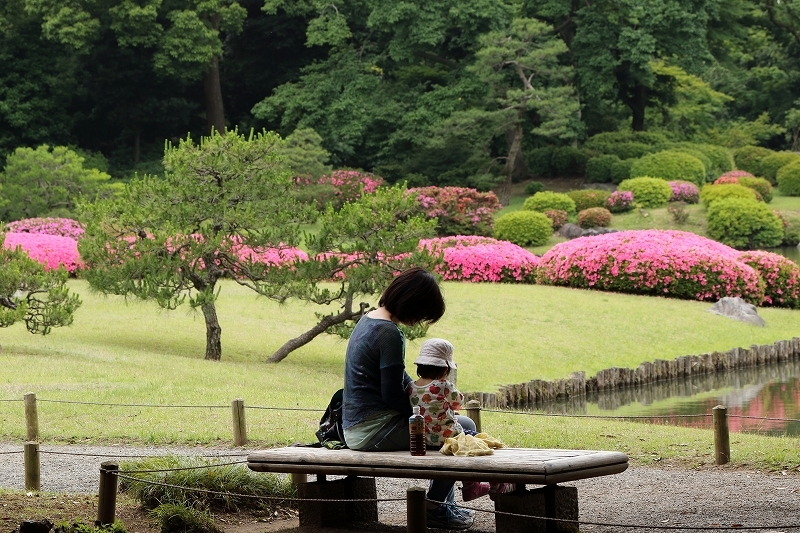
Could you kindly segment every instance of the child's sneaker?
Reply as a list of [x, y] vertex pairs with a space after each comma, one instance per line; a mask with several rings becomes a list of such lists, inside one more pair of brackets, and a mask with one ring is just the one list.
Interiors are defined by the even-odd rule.
[[444, 504], [432, 510], [427, 510], [427, 524], [428, 528], [434, 528], [454, 530], [464, 530], [468, 529], [473, 525], [474, 521], [473, 517], [462, 515], [458, 507], [453, 506], [453, 508], [448, 504]]
[[492, 500], [496, 494], [499, 494], [513, 492], [516, 488], [516, 484], [510, 483], [490, 483], [489, 495]]
[[489, 493], [490, 489], [490, 484], [486, 482], [479, 482], [471, 481], [469, 482], [464, 482], [462, 489], [462, 499], [466, 502], [479, 498]]

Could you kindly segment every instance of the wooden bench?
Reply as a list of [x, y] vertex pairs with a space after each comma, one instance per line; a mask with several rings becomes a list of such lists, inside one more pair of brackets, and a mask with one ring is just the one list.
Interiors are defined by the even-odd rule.
[[[495, 511], [572, 520], [578, 520], [577, 488], [557, 486], [561, 483], [623, 472], [628, 466], [628, 455], [618, 452], [576, 450], [511, 448], [497, 449], [493, 455], [474, 457], [445, 456], [433, 450], [420, 457], [411, 456], [408, 451], [388, 452], [364, 452], [318, 448], [289, 447], [254, 452], [247, 456], [248, 467], [254, 471], [297, 474], [316, 474], [317, 482], [297, 484], [300, 499], [360, 500], [376, 498], [375, 477], [426, 479], [441, 479], [508, 482], [517, 484], [517, 491], [495, 496]], [[364, 501], [330, 504], [300, 501], [300, 525], [311, 527], [334, 527], [356, 522], [377, 522], [377, 501]], [[498, 514], [495, 519], [497, 532], [532, 531], [577, 531], [577, 527], [560, 525], [554, 521], [529, 519]], [[344, 479], [326, 481], [325, 475], [350, 476]], [[524, 485], [541, 485], [545, 487], [529, 490]]]

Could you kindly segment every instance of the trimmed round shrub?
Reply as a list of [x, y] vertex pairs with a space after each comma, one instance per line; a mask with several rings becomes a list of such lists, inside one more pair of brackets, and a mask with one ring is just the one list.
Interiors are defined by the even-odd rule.
[[612, 216], [611, 212], [607, 209], [602, 207], [592, 207], [580, 211], [577, 216], [578, 225], [582, 228], [586, 229], [596, 227], [606, 227], [610, 224]]
[[443, 262], [434, 268], [446, 280], [453, 280], [475, 282], [533, 282], [539, 258], [523, 248], [508, 242], [485, 237], [462, 236], [420, 240], [420, 248], [435, 253], [443, 252]]
[[693, 183], [685, 181], [671, 181], [667, 183], [672, 189], [672, 195], [669, 202], [684, 202], [688, 204], [695, 204], [699, 202], [700, 189]]
[[551, 220], [553, 229], [557, 230], [566, 223], [568, 219], [568, 215], [566, 211], [560, 210], [548, 210], [543, 213]]
[[707, 209], [713, 202], [723, 199], [735, 198], [747, 200], [759, 200], [754, 190], [738, 184], [722, 184], [718, 185], [708, 184], [701, 189], [700, 196], [700, 200]]
[[66, 218], [29, 218], [8, 223], [5, 228], [4, 232], [17, 233], [29, 233], [53, 235], [72, 238], [77, 240], [84, 232], [83, 226], [78, 222], [72, 219]]
[[774, 153], [773, 151], [763, 147], [749, 145], [735, 149], [733, 153], [734, 160], [737, 168], [748, 172], [756, 176], [763, 176], [764, 172], [761, 164], [762, 160]]
[[553, 149], [550, 162], [553, 173], [558, 176], [583, 176], [585, 173], [585, 167], [588, 157], [582, 150], [568, 146], [561, 146]]
[[800, 161], [797, 161], [784, 166], [777, 171], [777, 183], [779, 191], [786, 196], [800, 196]]
[[773, 190], [772, 186], [768, 180], [764, 178], [748, 177], [738, 177], [738, 184], [754, 190], [760, 195], [764, 202], [769, 203], [773, 200]]
[[716, 145], [700, 143], [681, 142], [669, 146], [674, 146], [680, 148], [700, 152], [710, 163], [706, 165], [707, 180], [712, 181], [720, 175], [733, 169], [733, 159], [730, 150], [725, 147]]
[[37, 233], [14, 233], [10, 232], [5, 234], [5, 239], [3, 243], [4, 248], [12, 250], [20, 246], [30, 258], [44, 265], [45, 270], [55, 270], [62, 266], [72, 274], [84, 266], [78, 251], [77, 241], [70, 237]]
[[612, 143], [601, 145], [598, 147], [601, 152], [606, 154], [615, 155], [621, 159], [637, 159], [654, 152], [658, 151], [657, 147], [643, 143], [635, 142], [628, 142], [624, 143]]
[[642, 207], [649, 208], [661, 207], [667, 204], [673, 193], [672, 188], [667, 182], [662, 179], [650, 177], [638, 177], [622, 181], [618, 186], [618, 190], [623, 191], [629, 191], [633, 193], [636, 203]]
[[625, 159], [614, 163], [611, 169], [611, 183], [618, 184], [624, 180], [630, 178], [631, 168], [636, 159]]
[[747, 251], [741, 253], [740, 260], [755, 269], [765, 282], [765, 295], [762, 305], [766, 305], [779, 307], [800, 308], [800, 266], [792, 261], [780, 255], [764, 251]]
[[572, 214], [576, 212], [576, 206], [574, 201], [567, 195], [563, 193], [558, 193], [550, 191], [543, 191], [535, 194], [524, 201], [523, 206], [523, 210], [543, 212], [550, 209], [565, 210], [568, 214]]
[[761, 160], [762, 176], [772, 184], [777, 184], [777, 173], [783, 166], [796, 161], [800, 161], [800, 155], [793, 152], [775, 152]]
[[764, 283], [755, 270], [739, 260], [739, 252], [722, 244], [689, 232], [658, 230], [640, 230], [619, 232], [589, 237], [581, 237], [555, 245], [541, 258], [537, 274], [537, 283], [640, 294], [647, 294], [704, 301], [714, 301], [726, 296], [737, 296], [757, 305], [764, 299]]
[[702, 162], [694, 156], [680, 152], [667, 150], [645, 156], [634, 162], [631, 168], [630, 177], [639, 177], [644, 176], [661, 178], [667, 181], [681, 180], [689, 181], [701, 186], [706, 182], [706, 169]]
[[490, 235], [493, 230], [493, 221], [494, 215], [501, 207], [497, 196], [492, 192], [480, 192], [473, 188], [461, 187], [445, 187], [430, 186], [426, 187], [408, 189], [405, 195], [414, 197], [420, 205], [426, 216], [432, 218], [437, 218], [437, 234], [441, 236], [448, 235], [470, 234], [477, 235]]
[[538, 181], [532, 181], [526, 185], [524, 190], [526, 194], [531, 195], [536, 194], [536, 193], [544, 190], [544, 184]]
[[495, 238], [508, 241], [521, 246], [540, 246], [546, 244], [553, 232], [552, 220], [540, 212], [523, 210], [509, 213], [500, 217], [495, 220]]
[[716, 179], [713, 183], [713, 185], [732, 184], [739, 184], [739, 177], [727, 176], [723, 175]]
[[[749, 199], [735, 198], [727, 198], [713, 201], [708, 208], [707, 217], [707, 232], [710, 237], [729, 246], [739, 249], [746, 250], [775, 247], [780, 245], [784, 237], [784, 228], [780, 219], [766, 204]], [[723, 185], [728, 188], [734, 185]]]
[[524, 156], [527, 168], [534, 176], [541, 177], [549, 177], [552, 173], [552, 169], [551, 162], [553, 150], [551, 147], [544, 147], [534, 149], [524, 152]]
[[593, 183], [608, 183], [612, 182], [612, 169], [615, 164], [622, 160], [615, 155], [605, 154], [590, 159], [586, 162], [585, 169], [585, 175], [588, 182]]
[[670, 147], [670, 151], [684, 153], [696, 158], [702, 162], [705, 170], [705, 182], [713, 181], [721, 172], [714, 174], [715, 170], [712, 166], [712, 161], [702, 152], [694, 148], [691, 144], [687, 143], [687, 146]]
[[633, 192], [617, 190], [613, 192], [606, 201], [606, 208], [612, 213], [620, 213], [630, 211], [635, 208], [635, 198]]
[[603, 207], [607, 198], [611, 195], [609, 191], [597, 189], [582, 189], [580, 190], [574, 190], [566, 193], [575, 203], [577, 212], [594, 207]]

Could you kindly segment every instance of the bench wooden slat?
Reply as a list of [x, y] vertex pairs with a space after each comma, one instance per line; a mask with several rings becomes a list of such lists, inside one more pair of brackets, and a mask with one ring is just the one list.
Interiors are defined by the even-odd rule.
[[296, 473], [427, 479], [429, 478], [526, 483], [543, 485], [618, 473], [627, 469], [628, 459], [624, 453], [602, 451], [508, 448], [496, 450], [492, 456], [462, 457], [445, 456], [435, 451], [430, 451], [426, 456], [414, 457], [405, 451], [372, 453], [347, 450], [329, 450], [322, 448], [289, 447], [255, 452], [248, 456], [248, 467], [255, 471], [283, 473]]

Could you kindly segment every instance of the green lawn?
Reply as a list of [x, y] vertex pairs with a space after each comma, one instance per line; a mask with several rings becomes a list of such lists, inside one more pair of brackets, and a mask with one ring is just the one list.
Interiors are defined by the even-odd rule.
[[[0, 399], [18, 399], [31, 390], [41, 399], [116, 403], [214, 406], [200, 409], [92, 406], [39, 402], [41, 433], [45, 441], [99, 441], [203, 443], [230, 442], [230, 401], [241, 396], [247, 406], [324, 408], [332, 391], [341, 386], [345, 342], [330, 336], [321, 337], [277, 365], [263, 362], [281, 343], [313, 324], [315, 307], [292, 303], [282, 306], [256, 297], [233, 283], [224, 283], [218, 309], [223, 331], [223, 362], [204, 361], [204, 325], [201, 315], [182, 309], [171, 312], [160, 311], [154, 304], [92, 294], [81, 280], [70, 284], [85, 300], [72, 325], [44, 337], [29, 335], [20, 324], [3, 331], [0, 376]], [[767, 328], [753, 328], [706, 312], [710, 304], [540, 286], [444, 283], [449, 312], [428, 334], [450, 339], [456, 347], [460, 389], [492, 391], [502, 384], [563, 377], [579, 369], [591, 374], [611, 366], [635, 367], [643, 361], [786, 339], [798, 334], [796, 310], [761, 309]], [[250, 439], [269, 445], [311, 440], [320, 412], [247, 410]], [[554, 432], [550, 439], [563, 438], [562, 428], [582, 427], [577, 421], [535, 419], [514, 420], [486, 413], [497, 434], [518, 445], [539, 445], [547, 432]], [[0, 402], [0, 437], [13, 440], [25, 437], [21, 402]], [[591, 426], [590, 434], [570, 437], [573, 447], [609, 446], [595, 434], [606, 422]], [[646, 426], [624, 424], [627, 446], [634, 446]], [[422, 341], [409, 341], [407, 362], [410, 366]], [[656, 427], [668, 439], [673, 429]]]

